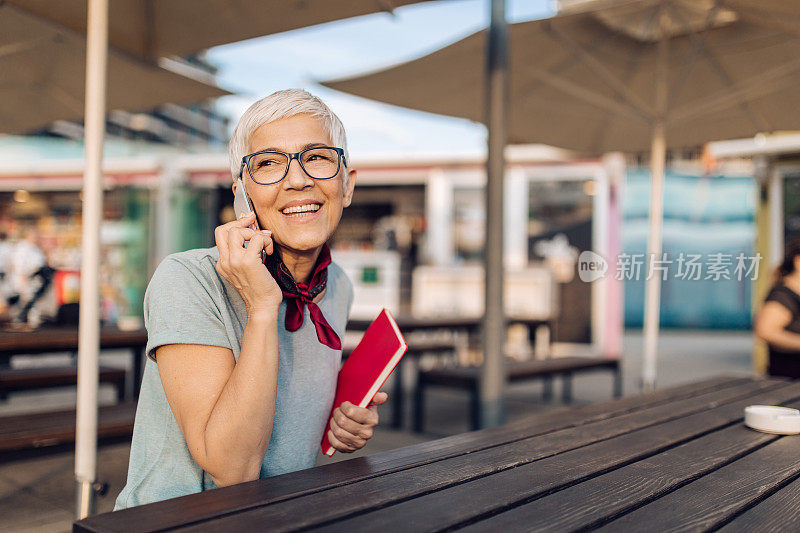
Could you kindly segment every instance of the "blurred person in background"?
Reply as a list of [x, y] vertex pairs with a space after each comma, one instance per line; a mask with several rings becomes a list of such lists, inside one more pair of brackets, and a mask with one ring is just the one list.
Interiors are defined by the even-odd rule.
[[13, 293], [11, 286], [11, 259], [13, 252], [13, 245], [8, 239], [8, 235], [4, 232], [0, 231], [0, 318], [0, 322], [7, 320], [7, 311], [9, 303], [8, 300]]
[[[377, 406], [386, 401], [386, 394], [378, 393], [369, 409], [345, 403], [330, 416], [341, 358], [341, 343], [353, 298], [352, 286], [341, 268], [331, 261], [327, 242], [337, 227], [343, 211], [351, 202], [357, 172], [348, 166], [345, 131], [339, 119], [321, 100], [302, 90], [279, 91], [253, 104], [241, 117], [229, 145], [234, 194], [238, 186], [245, 187], [255, 213], [215, 228], [216, 247], [173, 254], [163, 261], [151, 279], [144, 300], [144, 320], [148, 331], [147, 358], [136, 415], [127, 482], [117, 499], [115, 510], [314, 466], [324, 432], [336, 450], [349, 453], [364, 446], [378, 423]], [[260, 230], [249, 228], [257, 220]]]
[[755, 334], [769, 345], [769, 375], [796, 378], [800, 378], [800, 239], [787, 243], [783, 261], [776, 271], [774, 285], [768, 294], [755, 322]]
[[23, 233], [23, 238], [18, 241], [14, 247], [11, 257], [11, 271], [12, 285], [14, 292], [20, 296], [20, 299], [26, 301], [30, 299], [35, 289], [31, 283], [32, 277], [46, 262], [44, 253], [37, 244], [37, 235], [35, 229], [28, 229]]
[[45, 263], [31, 275], [29, 287], [32, 287], [32, 293], [29, 298], [25, 301], [18, 317], [19, 321], [25, 323], [34, 328], [38, 327], [43, 321], [51, 319], [55, 317], [57, 313], [57, 308], [54, 295], [52, 292], [52, 286], [55, 270]]
[[[39, 237], [35, 228], [30, 228], [24, 231], [23, 236], [14, 246], [11, 256], [10, 273], [10, 289], [12, 294], [10, 300], [12, 307], [11, 313], [13, 322], [24, 323], [28, 322], [28, 316], [31, 310], [48, 289], [53, 277], [53, 270], [48, 267], [45, 255], [37, 243]], [[32, 325], [35, 327], [39, 322], [37, 314]]]

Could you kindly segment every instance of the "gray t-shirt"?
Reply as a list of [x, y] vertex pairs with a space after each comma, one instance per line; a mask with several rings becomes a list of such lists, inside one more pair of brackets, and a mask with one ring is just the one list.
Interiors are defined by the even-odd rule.
[[[155, 349], [166, 344], [199, 344], [230, 348], [238, 361], [246, 318], [245, 304], [236, 290], [215, 271], [218, 255], [217, 247], [187, 251], [171, 255], [160, 264], [149, 283], [144, 300], [144, 317], [148, 334], [147, 357], [136, 414], [126, 486], [116, 499], [116, 510], [216, 488], [211, 478], [192, 458], [184, 437], [167, 401], [155, 359]], [[332, 349], [320, 343], [306, 307], [302, 328], [292, 333], [284, 328], [286, 305], [284, 301], [279, 308], [279, 369], [275, 415], [270, 442], [259, 473], [262, 478], [312, 467], [330, 414], [342, 352]], [[329, 267], [327, 289], [318, 304], [327, 320], [342, 339], [353, 297], [352, 285], [340, 267], [333, 262]]]

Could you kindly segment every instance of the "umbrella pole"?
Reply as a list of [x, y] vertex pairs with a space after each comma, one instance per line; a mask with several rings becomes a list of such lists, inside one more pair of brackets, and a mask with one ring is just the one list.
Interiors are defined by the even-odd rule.
[[[651, 182], [650, 209], [646, 273], [644, 323], [644, 341], [642, 379], [641, 386], [643, 390], [650, 391], [655, 388], [656, 376], [657, 346], [660, 316], [660, 298], [662, 274], [654, 268], [654, 262], [661, 260], [662, 248], [663, 203], [666, 148], [665, 133], [665, 121], [667, 102], [667, 74], [668, 44], [667, 37], [662, 36], [658, 44], [656, 99], [656, 107], [657, 115], [654, 123], [651, 150]], [[661, 15], [663, 21], [664, 14], [663, 9]]]
[[99, 331], [99, 275], [100, 227], [102, 216], [102, 154], [105, 123], [105, 87], [107, 63], [108, 16], [108, 0], [89, 0], [87, 30], [85, 128], [85, 166], [83, 184], [81, 282], [80, 295], [76, 435], [75, 469], [76, 491], [76, 519], [82, 519], [95, 512], [95, 495], [97, 438]]
[[648, 268], [646, 274], [644, 328], [644, 358], [642, 374], [642, 389], [648, 391], [655, 389], [656, 371], [657, 347], [660, 315], [660, 304], [661, 274], [650, 268], [651, 262], [660, 259], [662, 251], [663, 197], [666, 149], [663, 121], [659, 120], [654, 126], [651, 155], [651, 188], [647, 262]]
[[486, 104], [486, 121], [488, 128], [487, 153], [485, 275], [485, 313], [483, 321], [484, 358], [481, 375], [480, 396], [480, 421], [482, 428], [500, 424], [504, 421], [503, 395], [505, 382], [504, 348], [506, 331], [503, 301], [504, 275], [503, 219], [504, 169], [504, 153], [506, 132], [508, 40], [507, 24], [505, 16], [505, 0], [492, 0], [490, 25], [488, 30], [486, 84], [487, 89]]

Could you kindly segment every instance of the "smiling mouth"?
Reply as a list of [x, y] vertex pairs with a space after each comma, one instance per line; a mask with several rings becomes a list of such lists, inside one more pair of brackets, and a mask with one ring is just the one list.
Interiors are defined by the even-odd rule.
[[316, 212], [321, 208], [321, 204], [315, 203], [304, 204], [304, 205], [289, 207], [282, 209], [281, 213], [287, 216], [294, 217], [292, 218], [307, 216], [312, 214]]

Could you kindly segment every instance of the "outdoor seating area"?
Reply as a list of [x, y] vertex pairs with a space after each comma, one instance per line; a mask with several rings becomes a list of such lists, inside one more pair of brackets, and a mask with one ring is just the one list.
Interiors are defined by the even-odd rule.
[[[28, 391], [75, 390], [78, 370], [74, 356], [78, 349], [78, 328], [50, 327], [29, 332], [19, 331], [0, 331], [0, 405], [9, 400], [9, 396], [23, 394]], [[141, 379], [142, 357], [147, 338], [146, 331], [122, 331], [115, 328], [104, 328], [101, 332], [101, 348], [107, 350], [127, 350], [130, 355], [126, 366], [101, 366], [98, 370], [99, 385], [110, 385], [115, 391], [116, 405], [100, 406], [98, 413], [98, 439], [102, 442], [116, 442], [131, 438], [138, 393]], [[25, 414], [0, 414], [0, 462], [9, 461], [45, 451], [57, 453], [74, 446], [76, 431], [76, 408], [64, 409], [62, 405], [49, 408]], [[71, 364], [54, 363], [35, 364], [20, 367], [12, 365], [12, 357], [29, 357], [46, 356], [55, 352], [71, 353]]]
[[[409, 410], [413, 415], [410, 428], [423, 433], [424, 391], [430, 384], [464, 389], [470, 393], [471, 427], [477, 429], [476, 410], [479, 367], [447, 367], [424, 370], [418, 369], [419, 357], [444, 356], [444, 360], [457, 361], [457, 350], [464, 350], [464, 339], [478, 339], [479, 320], [461, 317], [428, 319], [400, 316], [397, 321], [408, 334], [443, 331], [464, 332], [446, 339], [430, 337], [412, 341], [401, 366], [391, 380], [391, 428], [406, 429], [406, 415]], [[42, 355], [62, 351], [77, 353], [77, 330], [63, 327], [41, 329], [34, 332], [0, 332], [0, 354], [6, 365], [0, 369], [0, 397], [7, 399], [8, 395], [35, 390], [75, 388], [78, 368], [74, 365], [63, 366], [50, 364], [14, 368], [9, 365], [12, 357]], [[75, 442], [75, 410], [54, 410], [28, 415], [0, 415], [0, 461], [28, 455], [30, 451], [51, 447], [56, 452]], [[614, 377], [614, 394], [618, 396], [621, 385], [618, 360], [574, 357], [510, 363], [509, 383], [541, 377], [544, 384], [542, 399], [549, 401], [552, 397], [552, 377], [562, 379], [562, 403], [571, 403], [571, 374], [600, 369], [609, 369]], [[100, 384], [108, 384], [114, 388], [118, 405], [101, 406], [98, 421], [98, 437], [101, 442], [116, 442], [132, 435], [135, 401], [142, 373], [118, 367], [100, 367], [98, 376]], [[142, 359], [147, 337], [144, 331], [123, 331], [107, 328], [101, 331], [101, 348], [105, 350], [130, 350], [129, 369], [142, 368]], [[549, 327], [549, 321], [515, 319], [530, 328]], [[369, 321], [353, 320], [348, 327], [357, 335], [369, 325]], [[403, 375], [412, 375], [412, 381], [404, 382]], [[345, 360], [349, 353], [347, 347], [342, 355]]]
[[0, 510], [0, 530], [23, 533], [200, 531], [444, 531], [800, 532], [800, 455], [800, 38], [800, 0], [267, 0], [80, 0], [74, 1], [0, 0]]
[[[569, 404], [572, 400], [572, 375], [598, 371], [610, 371], [613, 378], [612, 394], [615, 399], [622, 395], [622, 380], [619, 359], [592, 357], [566, 357], [553, 359], [506, 363], [506, 382], [510, 384], [541, 379], [543, 383], [542, 401], [552, 400], [552, 382], [555, 377], [560, 378], [562, 390], [562, 403]], [[426, 388], [433, 386], [464, 390], [469, 394], [469, 410], [472, 430], [480, 429], [480, 401], [479, 397], [480, 375], [480, 368], [452, 366], [419, 371], [415, 386], [413, 412], [413, 429], [418, 432], [424, 431]]]
[[[12, 530], [24, 531], [26, 524], [35, 531], [65, 531], [71, 528], [73, 479], [70, 474], [75, 453], [70, 445], [55, 445], [24, 452], [4, 453], [0, 462], [0, 497], [11, 507], [4, 523]], [[390, 403], [380, 409], [381, 423], [372, 442], [363, 450], [354, 454], [335, 454], [333, 458], [320, 457], [317, 465], [330, 468], [343, 461], [343, 465], [336, 467], [351, 469], [350, 463], [359, 464], [396, 449], [423, 444], [436, 448], [443, 437], [447, 442], [470, 434], [470, 422], [467, 416], [468, 400], [463, 392], [433, 387], [427, 391], [428, 413], [424, 433], [414, 432], [407, 420], [403, 429], [392, 428], [394, 405], [393, 375], [385, 389], [390, 395]], [[747, 376], [749, 363], [747, 336], [714, 335], [670, 332], [664, 335], [660, 377], [663, 389], [682, 385], [688, 392], [697, 384], [687, 385], [682, 371], [692, 358], [689, 354], [694, 348], [706, 354], [704, 366], [697, 368], [697, 379], [703, 381], [722, 374]], [[583, 412], [608, 403], [611, 379], [604, 371], [593, 374], [576, 375], [573, 379], [573, 403], [567, 405], [561, 401], [560, 380], [554, 380], [554, 397], [549, 401], [542, 401], [542, 382], [517, 383], [508, 392], [508, 422], [514, 424], [529, 419], [556, 422], [565, 410], [576, 409]], [[98, 482], [108, 484], [106, 495], [98, 498], [97, 513], [109, 512], [113, 507], [113, 499], [125, 480], [130, 443], [129, 436], [116, 438], [112, 434], [100, 440]], [[637, 377], [640, 361], [634, 354], [641, 350], [642, 340], [639, 335], [626, 336], [624, 353], [632, 355], [621, 358], [621, 364], [627, 371], [623, 376], [624, 400], [637, 395]], [[37, 401], [55, 411], [68, 395], [62, 388]], [[129, 357], [125, 351], [112, 352], [111, 362], [124, 363]], [[720, 377], [704, 385], [709, 390], [725, 379]], [[107, 402], [115, 401], [110, 390], [104, 396]], [[0, 415], [4, 413], [5, 405], [0, 403]], [[127, 521], [128, 530], [136, 529]], [[105, 409], [101, 406], [101, 422]], [[120, 417], [120, 428], [125, 421]], [[406, 400], [410, 401], [410, 388]], [[30, 418], [23, 414], [20, 419]]]

